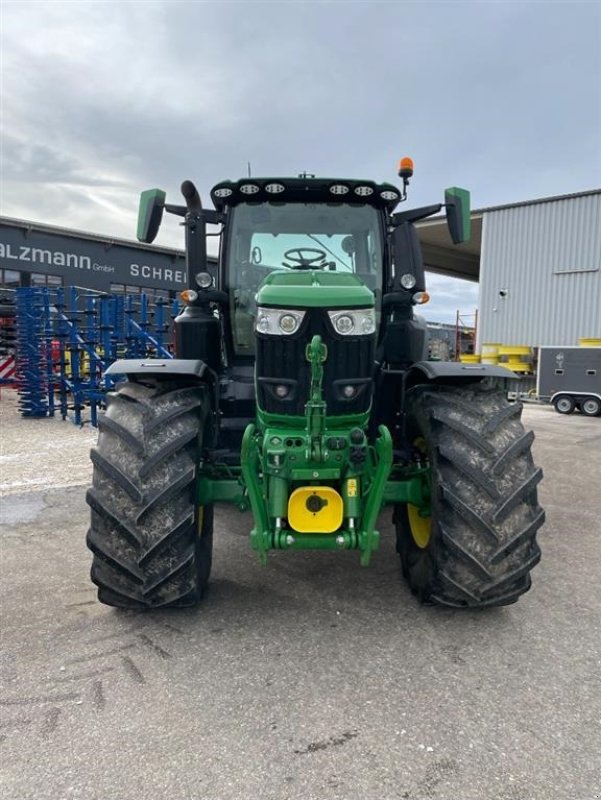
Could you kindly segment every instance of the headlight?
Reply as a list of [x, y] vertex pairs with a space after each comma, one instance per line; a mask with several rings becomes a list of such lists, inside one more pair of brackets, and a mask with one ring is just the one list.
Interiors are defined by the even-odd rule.
[[255, 327], [256, 331], [263, 334], [278, 335], [290, 335], [295, 333], [300, 328], [306, 312], [303, 310], [295, 310], [258, 307]]
[[415, 287], [416, 283], [416, 279], [414, 275], [409, 273], [407, 273], [402, 275], [400, 281], [401, 285], [404, 289], [409, 290]]
[[343, 335], [348, 335], [353, 331], [355, 326], [353, 317], [347, 314], [341, 314], [332, 319], [337, 332]]
[[344, 336], [352, 335], [357, 336], [374, 334], [376, 327], [375, 314], [375, 310], [373, 309], [354, 309], [346, 310], [328, 311], [328, 315], [333, 326], [337, 333]]
[[208, 289], [212, 287], [213, 283], [213, 279], [211, 275], [206, 272], [200, 272], [195, 275], [195, 280], [198, 286], [203, 289]]
[[288, 335], [294, 333], [297, 329], [299, 325], [299, 319], [297, 315], [289, 314], [284, 314], [279, 316], [278, 324], [283, 333]]

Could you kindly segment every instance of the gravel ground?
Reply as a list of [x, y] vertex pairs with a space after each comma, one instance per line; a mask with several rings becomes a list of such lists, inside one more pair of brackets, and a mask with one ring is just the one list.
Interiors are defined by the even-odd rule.
[[3, 649], [0, 658], [0, 795], [3, 800], [239, 800], [597, 800], [601, 795], [601, 570], [598, 553], [601, 534], [601, 418], [561, 417], [547, 407], [526, 407], [525, 423], [536, 431], [535, 457], [546, 473], [539, 493], [548, 517], [540, 536], [544, 559], [534, 572], [534, 587], [514, 606], [477, 613], [419, 606], [401, 581], [387, 514], [379, 523], [384, 541], [369, 570], [361, 569], [354, 553], [275, 553], [263, 569], [248, 546], [249, 517], [222, 506], [217, 513], [211, 591], [198, 609], [140, 614], [117, 611], [98, 604], [88, 578], [90, 558], [83, 541], [89, 513], [83, 498], [91, 474], [87, 455], [96, 432], [56, 420], [23, 420], [17, 414], [14, 396], [2, 390], [2, 502], [0, 592]]
[[22, 418], [18, 410], [18, 396], [15, 390], [2, 387], [0, 399], [0, 496], [28, 491], [64, 487], [76, 484], [90, 483], [92, 473], [89, 452], [97, 437], [97, 431], [88, 424], [81, 428], [67, 420], [63, 421], [59, 415], [52, 418]]

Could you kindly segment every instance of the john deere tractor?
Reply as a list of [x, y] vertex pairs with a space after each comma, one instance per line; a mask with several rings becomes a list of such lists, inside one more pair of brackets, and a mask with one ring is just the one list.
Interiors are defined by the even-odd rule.
[[[214, 209], [205, 210], [192, 182], [181, 185], [185, 205], [166, 204], [164, 191], [150, 190], [141, 194], [138, 239], [153, 242], [165, 210], [184, 219], [189, 288], [181, 293], [185, 307], [175, 321], [175, 359], [117, 360], [107, 372], [124, 378], [108, 396], [107, 412], [100, 418], [98, 446], [92, 451], [94, 482], [87, 495], [92, 519], [86, 542], [93, 553], [92, 576], [101, 602], [124, 608], [188, 607], [201, 599], [211, 572], [214, 504], [227, 502], [253, 514], [250, 545], [264, 564], [271, 550], [354, 550], [365, 567], [380, 544], [377, 521], [384, 507], [391, 507], [403, 575], [420, 600], [455, 607], [486, 607], [512, 603], [531, 586], [530, 572], [541, 556], [535, 537], [545, 515], [537, 501], [537, 485], [543, 475], [530, 456], [533, 434], [522, 429], [520, 404], [506, 402], [505, 380], [512, 375], [501, 367], [428, 361], [426, 324], [413, 310], [427, 299], [422, 255], [414, 222], [446, 209], [448, 228], [456, 245], [470, 238], [469, 192], [455, 187], [445, 191], [445, 203], [399, 212], [394, 209], [405, 198], [413, 164], [401, 161], [402, 188], [365, 180], [326, 179], [304, 174], [296, 178], [252, 178], [219, 183], [211, 192]], [[206, 254], [207, 225], [220, 226], [220, 252], [217, 266]]]

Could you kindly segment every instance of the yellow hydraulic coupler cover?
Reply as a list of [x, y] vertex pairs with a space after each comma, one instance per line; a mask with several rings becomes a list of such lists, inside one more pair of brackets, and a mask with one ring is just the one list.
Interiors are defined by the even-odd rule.
[[309, 486], [296, 489], [290, 496], [288, 506], [288, 522], [292, 529], [300, 533], [332, 533], [340, 528], [343, 518], [343, 499], [335, 489], [325, 486]]

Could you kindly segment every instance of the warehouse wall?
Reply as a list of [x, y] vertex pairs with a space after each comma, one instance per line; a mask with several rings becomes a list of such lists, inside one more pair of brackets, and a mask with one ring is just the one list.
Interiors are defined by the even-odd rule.
[[576, 345], [579, 338], [601, 337], [601, 191], [586, 195], [489, 211], [484, 214], [480, 274], [478, 350], [482, 343], [521, 344], [530, 346], [553, 345]]

